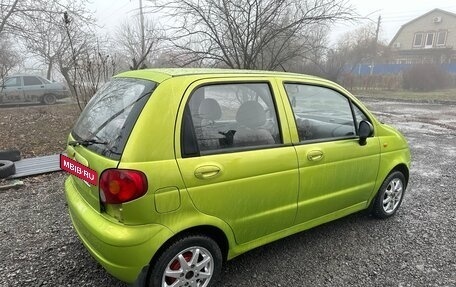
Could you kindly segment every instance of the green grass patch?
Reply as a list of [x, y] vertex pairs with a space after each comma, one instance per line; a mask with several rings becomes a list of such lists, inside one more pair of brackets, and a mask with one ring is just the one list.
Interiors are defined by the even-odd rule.
[[441, 90], [429, 92], [416, 92], [405, 90], [397, 90], [393, 91], [381, 90], [355, 90], [351, 92], [357, 97], [364, 98], [381, 99], [398, 100], [426, 102], [433, 102], [437, 101], [446, 102], [456, 102], [456, 89], [447, 89], [445, 90]]

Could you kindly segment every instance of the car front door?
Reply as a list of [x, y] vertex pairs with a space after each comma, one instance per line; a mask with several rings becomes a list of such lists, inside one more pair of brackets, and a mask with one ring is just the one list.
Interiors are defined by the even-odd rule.
[[21, 102], [23, 99], [23, 94], [22, 77], [18, 76], [13, 76], [15, 77], [11, 77], [7, 78], [2, 86], [0, 95], [1, 97], [1, 102], [4, 103], [12, 103]]
[[198, 82], [192, 85], [184, 99], [187, 104], [181, 109], [182, 131], [177, 132], [176, 151], [178, 162], [186, 187], [195, 206], [201, 212], [221, 219], [230, 225], [239, 244], [248, 242], [286, 228], [293, 224], [297, 209], [298, 179], [297, 160], [295, 150], [291, 145], [289, 131], [285, 121], [279, 121], [278, 111], [283, 112], [283, 105], [278, 105], [274, 99], [271, 82], [263, 80], [253, 79], [247, 82], [235, 82], [231, 79], [224, 80], [220, 79], [216, 82]]
[[23, 77], [24, 85], [24, 100], [30, 102], [35, 102], [40, 101], [43, 96], [44, 96], [45, 90], [45, 86], [44, 84], [38, 77], [34, 76], [25, 76]]
[[291, 83], [283, 83], [283, 88], [289, 99], [288, 114], [293, 114], [289, 121], [297, 123], [293, 140], [298, 155], [300, 178], [300, 188], [298, 200], [298, 206], [297, 223], [324, 221], [329, 218], [333, 219], [361, 209], [365, 208], [369, 197], [372, 193], [376, 181], [380, 157], [380, 145], [377, 137], [369, 137], [366, 145], [360, 145], [357, 126], [361, 120], [368, 120], [367, 116], [353, 102], [349, 97], [328, 87], [289, 82]]

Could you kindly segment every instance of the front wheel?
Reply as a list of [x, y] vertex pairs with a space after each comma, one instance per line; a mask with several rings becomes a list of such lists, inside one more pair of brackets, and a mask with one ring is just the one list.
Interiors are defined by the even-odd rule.
[[44, 95], [44, 97], [42, 99], [42, 103], [47, 105], [51, 105], [55, 104], [57, 100], [55, 96], [51, 94], [46, 94], [48, 95]]
[[401, 204], [405, 190], [406, 184], [405, 178], [402, 172], [398, 171], [393, 171], [395, 172], [390, 173], [383, 183], [378, 192], [374, 200], [372, 208], [372, 214], [376, 217], [382, 219], [390, 217], [396, 213]]
[[214, 286], [221, 272], [222, 262], [222, 253], [217, 243], [209, 237], [202, 235], [192, 235], [178, 239], [159, 255], [155, 263], [151, 265], [151, 269], [149, 273], [149, 287], [187, 286], [203, 287]]

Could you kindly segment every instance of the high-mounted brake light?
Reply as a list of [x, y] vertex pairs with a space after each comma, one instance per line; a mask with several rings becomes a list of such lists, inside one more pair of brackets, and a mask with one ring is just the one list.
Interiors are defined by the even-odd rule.
[[147, 179], [144, 173], [134, 170], [112, 169], [108, 169], [103, 172], [100, 178], [100, 182], [99, 185], [101, 202], [109, 204], [118, 204], [130, 201], [138, 198], [144, 195], [147, 191]]

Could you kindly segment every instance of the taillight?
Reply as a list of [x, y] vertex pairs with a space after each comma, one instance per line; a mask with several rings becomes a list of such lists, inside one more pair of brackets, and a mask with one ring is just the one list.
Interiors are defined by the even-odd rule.
[[101, 176], [99, 185], [100, 189], [100, 197], [102, 202], [109, 204], [118, 204], [130, 201], [138, 198], [144, 195], [147, 191], [147, 179], [144, 173], [134, 170], [112, 169], [108, 169], [103, 172]]

